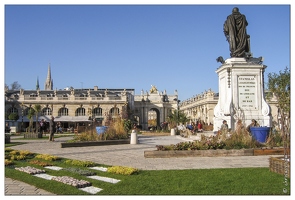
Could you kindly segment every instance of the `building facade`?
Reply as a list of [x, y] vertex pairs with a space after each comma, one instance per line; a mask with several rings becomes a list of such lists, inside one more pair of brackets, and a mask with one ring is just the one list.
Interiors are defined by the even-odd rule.
[[[208, 125], [212, 125], [214, 116], [214, 108], [218, 102], [219, 95], [210, 89], [181, 102], [178, 98], [178, 93], [176, 89], [173, 94], [167, 94], [165, 90], [160, 92], [156, 87], [152, 85], [151, 90], [144, 92], [142, 89], [141, 94], [136, 95], [134, 89], [102, 89], [95, 86], [92, 88], [84, 89], [64, 88], [66, 89], [53, 90], [53, 80], [51, 77], [51, 68], [49, 64], [44, 90], [40, 90], [39, 85], [39, 81], [37, 79], [36, 90], [10, 90], [5, 87], [5, 118], [10, 124], [10, 126], [15, 126], [17, 131], [27, 131], [30, 121], [28, 117], [31, 109], [36, 109], [36, 105], [40, 106], [38, 113], [38, 120], [43, 119], [48, 122], [53, 115], [56, 122], [60, 122], [64, 130], [76, 128], [80, 132], [86, 129], [88, 125], [95, 123], [96, 126], [107, 126], [109, 121], [117, 117], [127, 117], [123, 115], [128, 114], [129, 118], [143, 130], [150, 130], [151, 126], [159, 127], [163, 122], [167, 121], [167, 118], [172, 111], [176, 109], [185, 113], [191, 122], [201, 121]], [[274, 121], [278, 122], [278, 110], [276, 106], [276, 98], [271, 98], [268, 102], [271, 108], [271, 113]], [[12, 113], [16, 113], [19, 118], [15, 121], [9, 121], [8, 116]], [[36, 121], [36, 116], [33, 116], [31, 121]], [[149, 125], [151, 119], [155, 122]]]

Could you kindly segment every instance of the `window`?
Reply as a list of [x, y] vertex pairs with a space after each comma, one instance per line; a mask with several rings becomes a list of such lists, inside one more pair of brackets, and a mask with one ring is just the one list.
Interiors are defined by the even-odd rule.
[[113, 108], [110, 110], [110, 114], [113, 116], [115, 116], [119, 115], [119, 108]]
[[44, 108], [42, 111], [42, 115], [52, 115], [52, 110], [51, 109], [47, 107], [48, 108]]
[[78, 108], [75, 113], [75, 116], [85, 116], [85, 108]]
[[58, 115], [59, 116], [68, 116], [68, 109], [66, 108], [61, 108], [60, 110], [59, 108]]
[[95, 116], [102, 116], [102, 108], [96, 108], [94, 109], [92, 114]]
[[12, 107], [8, 109], [7, 114], [10, 115], [12, 113], [18, 113], [18, 110], [16, 108]]

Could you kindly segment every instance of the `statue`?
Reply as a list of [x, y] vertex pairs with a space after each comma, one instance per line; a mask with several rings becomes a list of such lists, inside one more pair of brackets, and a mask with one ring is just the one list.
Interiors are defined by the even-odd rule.
[[156, 87], [153, 85], [150, 86], [153, 88], [150, 89], [150, 93], [156, 93], [158, 91]]
[[246, 27], [248, 24], [245, 15], [244, 15], [240, 13], [238, 8], [236, 7], [232, 9], [232, 14], [228, 16], [224, 24], [223, 30], [230, 47], [230, 56], [233, 57], [248, 57], [250, 53], [250, 37], [248, 34], [247, 36]]

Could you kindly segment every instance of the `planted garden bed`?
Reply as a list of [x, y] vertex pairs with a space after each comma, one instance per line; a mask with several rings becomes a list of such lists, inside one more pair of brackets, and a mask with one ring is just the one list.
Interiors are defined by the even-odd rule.
[[79, 147], [92, 146], [96, 146], [111, 145], [128, 144], [130, 144], [130, 139], [121, 139], [119, 140], [111, 140], [95, 141], [81, 141], [75, 142], [61, 143], [61, 148], [74, 147]]
[[147, 158], [160, 158], [181, 157], [208, 157], [229, 156], [248, 156], [269, 155], [284, 155], [284, 148], [274, 148], [272, 149], [233, 149], [227, 150], [223, 149], [219, 149], [213, 150], [215, 149], [205, 150], [171, 150], [157, 151], [159, 150], [151, 151], [144, 151], [144, 157]]

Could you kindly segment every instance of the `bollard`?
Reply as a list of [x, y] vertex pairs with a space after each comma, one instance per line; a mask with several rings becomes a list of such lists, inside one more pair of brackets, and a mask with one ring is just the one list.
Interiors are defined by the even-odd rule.
[[135, 130], [132, 130], [130, 144], [137, 144], [138, 143], [137, 134]]
[[175, 129], [173, 127], [171, 130], [171, 136], [174, 136], [175, 134]]

